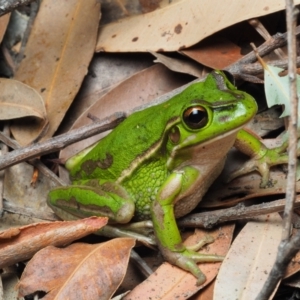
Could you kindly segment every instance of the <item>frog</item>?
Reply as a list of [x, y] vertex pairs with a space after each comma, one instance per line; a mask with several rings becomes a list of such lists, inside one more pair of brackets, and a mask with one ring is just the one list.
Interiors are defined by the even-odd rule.
[[[223, 71], [215, 70], [208, 75], [204, 81], [191, 84], [181, 92], [164, 102], [133, 113], [128, 117], [103, 139], [68, 160], [65, 167], [69, 170], [72, 185], [54, 188], [48, 194], [48, 204], [57, 214], [61, 212], [80, 218], [91, 216], [107, 216], [112, 225], [125, 224], [133, 221], [151, 220], [158, 247], [166, 261], [194, 275], [197, 285], [203, 284], [206, 278], [197, 264], [201, 262], [216, 262], [224, 260], [222, 255], [199, 253], [197, 247], [191, 249], [184, 245], [176, 219], [186, 215], [197, 206], [208, 189], [222, 171], [229, 150], [236, 145], [252, 157], [252, 161], [257, 162], [238, 172], [236, 176], [255, 170], [261, 171], [263, 186], [268, 182], [268, 170], [259, 167], [266, 152], [263, 144], [242, 128], [256, 115], [257, 107], [255, 99], [247, 93], [236, 88]], [[262, 162], [269, 167], [268, 162]], [[273, 161], [277, 160], [271, 155]]]

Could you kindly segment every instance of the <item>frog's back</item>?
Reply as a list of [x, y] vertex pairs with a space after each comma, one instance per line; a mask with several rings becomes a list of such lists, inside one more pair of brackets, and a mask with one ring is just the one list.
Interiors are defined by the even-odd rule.
[[[84, 157], [78, 164], [73, 167], [70, 173], [73, 180], [89, 178], [87, 179], [97, 178], [107, 180], [115, 180], [119, 178], [123, 172], [139, 164], [142, 159], [147, 155], [151, 155], [151, 151], [162, 142], [162, 137], [166, 130], [167, 122], [175, 123], [180, 113], [179, 106], [173, 107], [170, 100], [159, 105], [140, 111], [134, 113], [124, 121], [108, 135], [105, 137], [88, 153]], [[165, 113], [168, 109], [168, 114]]]

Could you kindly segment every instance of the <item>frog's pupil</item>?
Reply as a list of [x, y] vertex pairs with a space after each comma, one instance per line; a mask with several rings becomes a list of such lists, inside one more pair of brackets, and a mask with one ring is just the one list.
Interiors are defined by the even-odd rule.
[[197, 124], [203, 119], [204, 115], [207, 115], [202, 111], [201, 111], [194, 109], [189, 116], [189, 121], [193, 123]]

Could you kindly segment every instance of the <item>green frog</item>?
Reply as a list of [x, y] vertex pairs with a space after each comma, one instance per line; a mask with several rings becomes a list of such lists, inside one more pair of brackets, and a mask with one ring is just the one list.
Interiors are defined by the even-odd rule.
[[[197, 266], [197, 262], [220, 261], [224, 258], [218, 255], [204, 255], [184, 246], [177, 224], [176, 219], [189, 213], [196, 207], [207, 190], [223, 169], [227, 153], [232, 146], [236, 145], [252, 157], [252, 164], [235, 175], [240, 175], [256, 169], [262, 173], [262, 186], [268, 183], [268, 171], [261, 165], [270, 166], [265, 160], [267, 149], [254, 137], [241, 128], [252, 119], [258, 110], [255, 100], [247, 93], [237, 90], [222, 71], [215, 71], [208, 75], [205, 81], [192, 84], [179, 94], [165, 102], [134, 113], [119, 125], [108, 135], [88, 149], [69, 159], [66, 164], [72, 180], [72, 186], [54, 188], [49, 194], [48, 202], [55, 212], [63, 211], [80, 218], [96, 215], [109, 217], [110, 223], [124, 224], [134, 220], [152, 220], [158, 246], [167, 261], [193, 274], [197, 279], [198, 284], [205, 282], [205, 276]], [[276, 161], [272, 152], [270, 156]]]

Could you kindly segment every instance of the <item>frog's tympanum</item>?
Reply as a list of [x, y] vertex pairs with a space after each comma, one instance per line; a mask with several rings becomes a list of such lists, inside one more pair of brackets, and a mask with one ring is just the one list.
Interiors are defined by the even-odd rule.
[[69, 170], [72, 181], [72, 186], [55, 188], [49, 194], [48, 204], [56, 211], [62, 210], [78, 217], [96, 216], [108, 216], [112, 223], [126, 223], [132, 220], [152, 220], [157, 243], [166, 260], [192, 273], [197, 279], [198, 284], [205, 282], [205, 277], [198, 267], [196, 262], [221, 261], [223, 256], [201, 254], [186, 248], [183, 244], [175, 219], [192, 211], [201, 200], [206, 191], [222, 170], [229, 149], [235, 144], [252, 157], [252, 161], [260, 162], [240, 171], [237, 175], [257, 169], [262, 175], [262, 186], [268, 182], [268, 171], [262, 159], [267, 152], [262, 143], [241, 128], [256, 115], [257, 107], [255, 100], [248, 94], [235, 88], [221, 71], [213, 71], [204, 81], [192, 84], [179, 94], [165, 102], [134, 113], [98, 143], [68, 160], [66, 165]]

